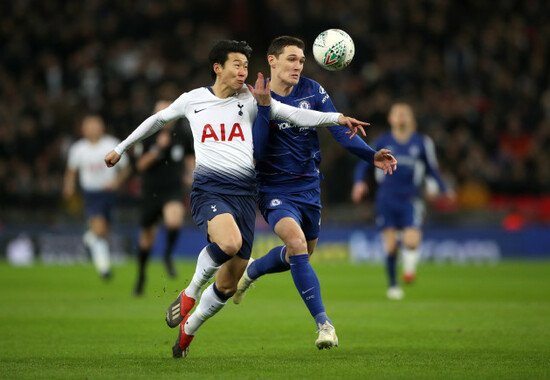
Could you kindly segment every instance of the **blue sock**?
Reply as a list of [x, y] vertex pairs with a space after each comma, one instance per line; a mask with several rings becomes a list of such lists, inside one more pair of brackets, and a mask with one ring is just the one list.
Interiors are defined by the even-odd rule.
[[247, 270], [248, 276], [253, 279], [256, 279], [265, 274], [270, 273], [274, 273], [286, 271], [290, 269], [290, 265], [286, 261], [285, 254], [286, 256], [286, 246], [279, 246], [270, 250], [267, 254], [251, 263]]
[[327, 320], [332, 324], [326, 315], [324, 306], [321, 297], [320, 284], [317, 276], [309, 261], [309, 255], [307, 254], [289, 256], [290, 266], [290, 270], [296, 287], [314, 319], [315, 319], [316, 324], [324, 324]]
[[389, 284], [390, 288], [391, 286], [395, 286], [397, 285], [396, 274], [396, 269], [397, 255], [387, 255], [386, 258], [386, 267]]

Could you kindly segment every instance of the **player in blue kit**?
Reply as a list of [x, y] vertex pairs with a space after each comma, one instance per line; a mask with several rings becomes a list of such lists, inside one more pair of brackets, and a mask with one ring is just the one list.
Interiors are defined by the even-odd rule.
[[[399, 248], [399, 235], [401, 231], [401, 250], [403, 261], [403, 278], [405, 282], [412, 282], [415, 277], [417, 263], [419, 259], [419, 248], [422, 236], [420, 228], [424, 209], [422, 198], [426, 176], [433, 178], [437, 183], [440, 191], [445, 194], [451, 199], [455, 198], [453, 191], [446, 186], [439, 173], [434, 144], [429, 137], [416, 133], [416, 124], [413, 112], [410, 106], [404, 103], [396, 103], [391, 108], [388, 119], [392, 131], [382, 135], [374, 143], [374, 147], [391, 149], [398, 160], [400, 165], [399, 170], [391, 177], [385, 177], [376, 173], [375, 178], [378, 183], [378, 189], [376, 195], [376, 223], [381, 230], [386, 251], [386, 267], [389, 285], [386, 296], [391, 299], [401, 299], [404, 295], [402, 289], [398, 286], [396, 274], [396, 264]], [[368, 186], [365, 180], [366, 174], [370, 168], [369, 163], [361, 162], [356, 167], [355, 182], [352, 192], [352, 200], [358, 204], [368, 191]]]
[[[333, 324], [327, 315], [322, 301], [319, 280], [309, 261], [309, 257], [313, 252], [318, 240], [321, 216], [320, 183], [323, 177], [319, 170], [321, 158], [318, 135], [315, 129], [304, 127], [280, 120], [271, 120], [268, 131], [264, 137], [254, 141], [257, 177], [259, 189], [259, 207], [264, 217], [285, 245], [274, 248], [261, 258], [250, 263], [240, 281], [233, 301], [239, 304], [251, 284], [264, 274], [290, 270], [296, 287], [314, 319], [319, 333], [316, 344], [319, 349], [337, 346], [338, 340]], [[268, 49], [268, 60], [271, 71], [271, 98], [294, 107], [329, 112], [336, 111], [327, 93], [317, 82], [301, 76], [305, 60], [303, 40], [288, 36], [282, 36], [273, 40]], [[335, 139], [347, 149], [361, 158], [391, 174], [397, 162], [386, 148], [377, 152], [372, 149], [359, 137], [349, 138], [347, 127], [335, 126], [327, 127]]]
[[[218, 41], [210, 51], [209, 58], [212, 78], [216, 81], [212, 86], [198, 88], [183, 94], [166, 108], [149, 117], [112, 151], [104, 157], [106, 165], [112, 168], [120, 159], [122, 154], [132, 145], [158, 131], [167, 123], [184, 117], [188, 119], [193, 136], [196, 163], [191, 198], [191, 212], [196, 223], [206, 235], [208, 243], [199, 253], [194, 274], [189, 284], [176, 298], [166, 311], [166, 322], [171, 327], [179, 327], [177, 340], [172, 348], [174, 358], [187, 356], [191, 342], [204, 322], [218, 313], [237, 289], [237, 284], [248, 263], [254, 235], [256, 184], [253, 143], [257, 119], [266, 130], [268, 118], [283, 119], [293, 122], [299, 121], [311, 127], [339, 124], [348, 126], [354, 132], [367, 124], [338, 113], [326, 113], [294, 108], [271, 99], [269, 88], [259, 74], [255, 89], [244, 86], [248, 73], [248, 63], [252, 49], [243, 41]], [[201, 290], [215, 275], [215, 281], [203, 291]], [[189, 313], [201, 297], [193, 313]]]

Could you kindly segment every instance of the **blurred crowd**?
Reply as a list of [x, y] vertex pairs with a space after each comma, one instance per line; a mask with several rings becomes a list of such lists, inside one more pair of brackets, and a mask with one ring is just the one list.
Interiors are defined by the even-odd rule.
[[[419, 131], [434, 138], [443, 174], [458, 193], [462, 208], [486, 207], [495, 196], [541, 196], [550, 193], [550, 25], [550, 3], [543, 0], [506, 0], [495, 2], [437, 0], [339, 1], [335, 0], [267, 1], [241, 0], [164, 1], [90, 0], [83, 2], [13, 0], [0, 5], [0, 208], [33, 208], [59, 204], [68, 145], [80, 136], [79, 121], [86, 113], [97, 112], [104, 117], [110, 133], [122, 139], [151, 113], [156, 99], [175, 99], [180, 93], [210, 83], [207, 54], [214, 40], [229, 38], [248, 41], [255, 50], [248, 83], [252, 83], [256, 71], [268, 72], [264, 54], [271, 38], [285, 34], [301, 37], [309, 47], [319, 32], [332, 27], [346, 30], [356, 43], [356, 55], [350, 67], [339, 73], [324, 71], [314, 63], [309, 50], [305, 73], [325, 86], [340, 111], [372, 123], [367, 142], [387, 128], [386, 113], [395, 100], [410, 102], [416, 113]], [[327, 205], [349, 202], [353, 158], [326, 135], [322, 137]]]

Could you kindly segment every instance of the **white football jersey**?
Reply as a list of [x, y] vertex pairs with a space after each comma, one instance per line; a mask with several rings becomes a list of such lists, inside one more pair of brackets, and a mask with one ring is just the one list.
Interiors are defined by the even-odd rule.
[[[100, 191], [115, 180], [117, 175], [118, 170], [111, 170], [105, 165], [104, 156], [112, 150], [113, 145], [118, 144], [120, 140], [108, 135], [104, 135], [97, 142], [92, 144], [89, 140], [83, 138], [78, 140], [71, 146], [68, 156], [68, 167], [73, 170], [77, 170], [79, 174], [79, 180], [81, 188], [86, 191]], [[128, 160], [125, 156], [123, 161], [121, 158], [120, 169], [128, 165]]]
[[[257, 104], [248, 87], [245, 86], [234, 95], [223, 100], [214, 95], [208, 87], [199, 88], [183, 94], [167, 108], [148, 118], [126, 139], [114, 149], [120, 155], [132, 145], [158, 131], [164, 124], [185, 116], [189, 121], [193, 135], [196, 163], [194, 174], [194, 187], [216, 192], [230, 193], [236, 195], [247, 195], [255, 193], [256, 180], [254, 166], [252, 129], [257, 113]], [[285, 105], [272, 99], [270, 118], [287, 120], [302, 126], [327, 126], [337, 124], [339, 113], [325, 113], [297, 108]]]

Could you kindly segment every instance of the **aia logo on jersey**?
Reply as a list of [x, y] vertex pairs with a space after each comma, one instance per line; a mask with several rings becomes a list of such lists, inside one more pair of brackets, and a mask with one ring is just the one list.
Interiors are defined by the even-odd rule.
[[241, 127], [239, 123], [235, 123], [228, 134], [226, 130], [225, 124], [220, 124], [220, 128], [217, 132], [212, 125], [208, 124], [204, 125], [201, 141], [203, 143], [208, 139], [212, 139], [217, 142], [218, 141], [227, 141], [229, 142], [240, 138], [241, 141], [245, 141], [244, 134]]

